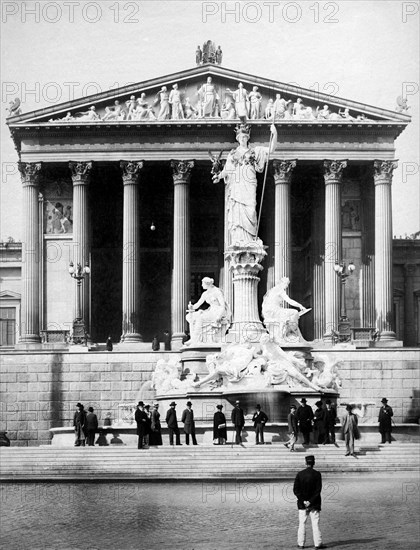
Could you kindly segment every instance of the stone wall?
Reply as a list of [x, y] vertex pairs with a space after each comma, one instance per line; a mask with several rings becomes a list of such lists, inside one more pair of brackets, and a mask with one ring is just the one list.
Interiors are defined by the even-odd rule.
[[76, 402], [80, 401], [85, 407], [92, 406], [97, 414], [99, 423], [103, 423], [106, 413], [110, 412], [114, 422], [119, 413], [118, 404], [135, 402], [139, 400], [142, 386], [150, 379], [157, 360], [169, 353], [120, 353], [116, 352], [62, 353], [36, 353], [26, 354], [15, 352], [0, 354], [0, 407], [1, 413], [0, 430], [6, 430], [13, 445], [31, 446], [49, 443], [51, 438], [49, 428], [72, 425]]
[[[76, 403], [80, 401], [85, 407], [94, 406], [101, 425], [108, 411], [116, 419], [119, 413], [118, 404], [134, 402], [141, 398], [151, 401], [150, 384], [144, 384], [150, 380], [154, 366], [159, 358], [170, 356], [168, 352], [123, 353], [119, 352], [61, 353], [36, 353], [2, 352], [0, 356], [0, 406], [1, 413], [0, 430], [6, 430], [13, 445], [30, 446], [50, 443], [50, 427], [71, 426]], [[338, 403], [353, 402], [373, 402], [368, 411], [369, 418], [375, 422], [382, 397], [387, 397], [395, 413], [394, 422], [418, 422], [420, 407], [420, 382], [419, 378], [420, 350], [408, 349], [397, 349], [381, 350], [370, 349], [366, 350], [313, 351], [323, 355], [330, 355], [343, 362], [339, 372], [343, 379], [343, 386]]]

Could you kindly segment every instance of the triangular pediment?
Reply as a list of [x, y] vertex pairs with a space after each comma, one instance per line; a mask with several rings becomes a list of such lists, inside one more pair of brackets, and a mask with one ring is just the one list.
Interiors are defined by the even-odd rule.
[[[161, 96], [162, 87], [166, 87], [166, 99], [174, 89], [174, 85], [178, 86], [177, 93], [171, 94], [175, 100], [180, 99], [182, 112], [176, 122], [186, 121], [190, 123], [205, 118], [209, 120], [238, 120], [239, 113], [235, 98], [243, 94], [237, 92], [239, 82], [248, 95], [246, 103], [247, 118], [251, 119], [257, 114], [256, 120], [269, 122], [271, 113], [276, 115], [276, 122], [347, 122], [390, 123], [407, 124], [411, 118], [406, 114], [376, 107], [276, 81], [231, 70], [214, 64], [207, 64], [195, 68], [152, 79], [123, 87], [8, 118], [7, 123], [14, 128], [30, 125], [89, 125], [116, 124], [171, 123], [175, 117], [172, 113], [172, 102], [168, 112], [162, 112], [162, 99], [165, 103], [165, 94]], [[214, 93], [215, 104], [212, 112], [204, 112], [203, 102]], [[253, 99], [259, 103], [251, 114]], [[251, 95], [254, 85], [258, 88], [255, 95]], [[211, 88], [204, 86], [207, 82], [211, 78]]]
[[11, 300], [9, 299], [20, 300], [21, 298], [21, 294], [10, 290], [0, 291], [0, 299], [5, 300]]

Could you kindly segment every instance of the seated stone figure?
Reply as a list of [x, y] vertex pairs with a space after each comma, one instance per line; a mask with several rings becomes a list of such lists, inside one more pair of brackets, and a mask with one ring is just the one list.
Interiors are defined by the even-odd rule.
[[[286, 290], [290, 283], [290, 279], [284, 276], [277, 285], [268, 291], [264, 297], [262, 307], [262, 315], [266, 326], [270, 334], [274, 341], [281, 345], [289, 344], [306, 343], [299, 329], [298, 325], [300, 316], [308, 311], [306, 308], [299, 303], [289, 298]], [[284, 307], [284, 302], [299, 309], [299, 310]]]
[[[194, 305], [189, 302], [186, 318], [190, 326], [190, 332], [191, 338], [187, 341], [185, 345], [221, 342], [230, 324], [231, 315], [229, 306], [226, 302], [222, 291], [214, 285], [214, 279], [205, 276], [202, 280], [202, 286], [204, 290], [198, 302]], [[205, 303], [209, 304], [209, 308], [205, 310], [198, 309]]]

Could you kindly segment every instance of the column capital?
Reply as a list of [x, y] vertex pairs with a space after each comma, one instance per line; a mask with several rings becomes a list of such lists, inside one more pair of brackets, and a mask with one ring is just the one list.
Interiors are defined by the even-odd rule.
[[87, 185], [90, 180], [91, 171], [93, 166], [93, 161], [83, 162], [77, 162], [69, 161], [69, 167], [71, 171], [72, 180], [74, 185]]
[[190, 180], [192, 170], [195, 164], [193, 160], [186, 161], [180, 160], [171, 160], [171, 169], [172, 167], [174, 185], [181, 184], [188, 184]]
[[120, 168], [122, 172], [123, 185], [129, 185], [138, 184], [139, 180], [140, 172], [144, 166], [144, 161], [128, 161], [120, 160]]
[[33, 186], [37, 186], [39, 183], [41, 172], [42, 162], [36, 163], [29, 163], [18, 161], [18, 168], [21, 175], [21, 179], [23, 187]]
[[391, 184], [392, 182], [393, 171], [397, 168], [398, 164], [397, 160], [392, 161], [386, 160], [385, 161], [381, 160], [374, 160], [373, 164], [374, 172], [374, 185], [383, 184]]
[[323, 163], [325, 184], [336, 183], [341, 183], [342, 179], [343, 171], [347, 166], [347, 160], [330, 160], [326, 159]]
[[292, 173], [297, 164], [297, 159], [291, 160], [273, 160], [272, 164], [271, 169], [274, 179], [275, 184], [286, 184], [290, 183], [291, 179]]

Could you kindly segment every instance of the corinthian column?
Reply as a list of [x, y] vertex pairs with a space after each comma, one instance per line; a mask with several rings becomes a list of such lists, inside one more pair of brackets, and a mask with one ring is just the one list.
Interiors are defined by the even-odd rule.
[[396, 335], [392, 328], [392, 311], [393, 299], [392, 276], [392, 225], [391, 192], [392, 177], [393, 171], [397, 166], [397, 161], [388, 161], [374, 160], [375, 209], [375, 295], [376, 327], [379, 332], [379, 341], [391, 341], [396, 339]]
[[142, 342], [143, 339], [140, 332], [139, 321], [140, 256], [139, 229], [139, 188], [140, 172], [143, 167], [143, 161], [134, 162], [121, 160], [120, 165], [122, 172], [124, 190], [123, 209], [123, 271], [122, 294], [122, 333], [121, 342], [126, 343]]
[[18, 166], [21, 176], [23, 188], [23, 218], [24, 222], [22, 250], [22, 306], [20, 338], [19, 342], [25, 344], [40, 343], [39, 324], [40, 312], [39, 307], [40, 285], [40, 272], [39, 268], [40, 254], [39, 211], [38, 198], [41, 163], [29, 163], [19, 162]]
[[341, 243], [341, 191], [340, 187], [342, 180], [343, 169], [347, 166], [347, 160], [324, 160], [325, 200], [325, 271], [324, 275], [325, 287], [325, 328], [324, 337], [328, 339], [332, 338], [332, 332], [338, 325], [340, 306], [340, 280], [337, 276], [334, 267], [335, 261], [341, 261], [341, 252], [342, 248]]
[[[79, 263], [82, 267], [88, 264], [90, 252], [89, 231], [88, 190], [93, 162], [69, 162], [73, 185], [73, 256], [72, 260], [76, 266]], [[89, 326], [89, 282], [86, 278], [82, 283], [80, 309], [81, 319], [84, 321], [85, 331], [90, 333]], [[74, 317], [77, 318], [77, 297], [76, 295], [74, 308], [75, 312]]]
[[183, 338], [185, 334], [186, 311], [189, 298], [190, 276], [190, 231], [189, 208], [189, 186], [192, 168], [194, 167], [194, 161], [183, 161], [171, 160], [171, 167], [173, 172], [174, 196], [173, 274], [172, 281], [172, 344], [174, 349], [178, 349], [181, 347]]
[[275, 186], [275, 233], [274, 256], [274, 283], [278, 284], [282, 277], [291, 277], [292, 244], [291, 229], [290, 185], [293, 170], [296, 166], [297, 160], [275, 160], [272, 164], [272, 170]]

